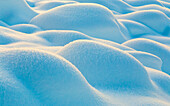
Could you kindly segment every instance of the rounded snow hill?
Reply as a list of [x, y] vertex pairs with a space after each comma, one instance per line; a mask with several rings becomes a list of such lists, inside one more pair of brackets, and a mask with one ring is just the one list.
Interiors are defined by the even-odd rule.
[[35, 106], [39, 106], [40, 104], [39, 102], [25, 86], [23, 86], [23, 84], [19, 81], [18, 81], [14, 75], [6, 71], [1, 68], [0, 69], [0, 105], [3, 106], [20, 106], [18, 105], [23, 106], [23, 105], [26, 106], [31, 106], [29, 105]]
[[114, 42], [108, 40], [98, 39], [93, 39], [91, 40], [95, 41], [106, 44], [107, 45], [112, 46], [118, 48], [122, 50], [134, 51], [135, 50], [127, 46]]
[[158, 57], [157, 56], [150, 53], [138, 51], [125, 51], [128, 53], [135, 57], [135, 58], [141, 62], [144, 66], [152, 68], [159, 70], [161, 70], [162, 64], [162, 60]]
[[129, 39], [140, 37], [147, 34], [154, 35], [158, 35], [158, 33], [157, 33], [150, 28], [138, 22], [130, 20], [124, 19], [119, 19], [118, 21], [122, 23], [127, 29], [129, 33], [130, 37], [129, 35]]
[[22, 23], [28, 23], [33, 17], [37, 15], [37, 13], [30, 8], [28, 4], [27, 4], [25, 0], [0, 0], [0, 20], [1, 20], [6, 23], [10, 25], [12, 25]]
[[17, 43], [13, 43], [5, 45], [0, 45], [0, 48], [25, 48], [29, 49], [28, 48], [30, 49], [35, 48], [33, 49], [44, 50], [50, 52], [56, 53], [58, 50], [62, 48], [62, 46], [46, 46], [34, 43], [24, 42], [15, 42]]
[[125, 37], [123, 33], [121, 31], [121, 27], [116, 19], [113, 14], [112, 11], [107, 8], [103, 6], [98, 4], [86, 3], [78, 3], [76, 4], [70, 4], [64, 5], [57, 7], [38, 15], [32, 19], [30, 23], [33, 24], [34, 24], [42, 28], [42, 29], [51, 30], [73, 30], [78, 31], [93, 37], [109, 40], [114, 41], [120, 43], [124, 42], [126, 38]]
[[168, 16], [169, 18], [170, 16], [170, 9], [163, 6], [152, 4], [143, 6], [137, 7], [134, 8], [138, 11], [143, 10], [158, 10], [162, 12]]
[[[111, 10], [113, 10], [119, 13], [128, 13], [133, 11], [132, 8], [133, 7], [122, 0], [73, 0], [81, 3], [95, 3], [100, 4], [104, 6], [105, 6]], [[68, 1], [73, 1], [71, 0], [67, 0]], [[65, 1], [65, 0], [61, 0], [61, 1]]]
[[170, 76], [167, 74], [161, 71], [146, 67], [148, 73], [152, 81], [163, 91], [169, 95], [170, 95]]
[[69, 30], [47, 30], [45, 31], [41, 31], [34, 34], [35, 35], [42, 38], [46, 40], [50, 43], [51, 43], [52, 46], [63, 46], [75, 40], [79, 40], [83, 39], [92, 40], [106, 44], [120, 49], [123, 50], [128, 50], [130, 51], [135, 50], [131, 48], [120, 44], [115, 42], [110, 41], [108, 40], [98, 39], [91, 37], [87, 36], [87, 35], [77, 31]]
[[139, 11], [127, 14], [117, 16], [118, 19], [123, 19], [132, 20], [138, 22], [147, 26], [153, 30], [159, 33], [160, 34], [167, 36], [170, 35], [170, 21], [169, 17], [166, 16], [163, 12], [156, 10], [141, 10], [143, 11]]
[[42, 46], [42, 45], [34, 43], [24, 42], [15, 42], [17, 43], [13, 43], [4, 45], [0, 45], [0, 47], [5, 48], [18, 48], [29, 47], [33, 47], [31, 48], [36, 47]]
[[77, 40], [79, 41], [74, 41], [65, 46], [57, 52], [58, 54], [62, 56], [76, 66], [85, 77], [90, 84], [95, 87], [99, 89], [128, 89], [139, 90], [150, 89], [151, 87], [151, 83], [146, 71], [143, 66], [137, 59], [125, 52], [117, 48], [97, 42], [88, 40]]
[[67, 30], [49, 30], [45, 31], [41, 31], [34, 34], [35, 35], [44, 39], [51, 43], [52, 46], [63, 46], [69, 43], [70, 42], [75, 41], [73, 40], [84, 39], [92, 39], [92, 38], [84, 34], [77, 31]]
[[162, 0], [161, 1], [155, 0], [125, 0], [123, 1], [133, 6], [140, 6], [152, 4], [156, 4], [162, 6], [163, 6], [161, 2]]
[[136, 50], [141, 51], [147, 52], [153, 54], [157, 56], [161, 59], [163, 63], [162, 64], [162, 71], [170, 75], [170, 66], [169, 68], [170, 60], [170, 48], [167, 46], [158, 42], [151, 40], [143, 38], [136, 38], [138, 39], [133, 39], [128, 41], [124, 43], [123, 44], [132, 48]]
[[24, 87], [28, 89], [38, 101], [44, 105], [55, 105], [53, 104], [62, 105], [92, 105], [92, 106], [100, 104], [108, 105], [104, 99], [103, 98], [103, 94], [102, 94], [90, 86], [86, 80], [76, 67], [71, 64], [71, 63], [60, 56], [56, 55], [43, 51], [31, 49], [4, 49], [0, 51], [0, 69], [6, 71], [12, 75], [13, 75], [15, 79], [22, 83]]
[[30, 35], [23, 33], [13, 30], [9, 29], [10, 28], [2, 27], [0, 25], [0, 44], [3, 45], [12, 43], [21, 41], [24, 42], [28, 42], [40, 44], [44, 45], [48, 45], [50, 43], [45, 40], [41, 38], [34, 35], [28, 34]]
[[40, 31], [42, 30], [38, 27], [34, 25], [30, 24], [16, 24], [18, 25], [9, 26], [9, 28], [17, 31], [29, 34], [34, 33], [38, 31]]
[[78, 3], [74, 1], [41, 1], [37, 3], [35, 3], [35, 5], [34, 9], [42, 11], [43, 10], [49, 10], [58, 6], [65, 5], [65, 4], [69, 4]]
[[150, 39], [158, 42], [166, 45], [170, 45], [170, 37], [164, 36], [154, 36], [150, 35], [141, 36], [144, 38]]

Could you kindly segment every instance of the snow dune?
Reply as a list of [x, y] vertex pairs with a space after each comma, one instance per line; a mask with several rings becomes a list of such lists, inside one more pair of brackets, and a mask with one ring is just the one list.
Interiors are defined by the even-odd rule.
[[115, 105], [128, 106], [146, 105], [169, 106], [170, 104], [170, 37], [170, 0], [1, 0], [0, 3], [0, 106], [22, 106], [20, 105], [29, 106], [68, 106], [111, 106]]
[[[120, 30], [119, 24], [118, 23], [115, 18], [113, 14], [110, 10], [103, 6], [97, 4], [83, 3], [81, 4], [70, 4], [57, 7], [46, 12], [38, 15], [31, 20], [31, 24], [34, 24], [44, 29], [49, 30], [74, 30], [79, 31], [93, 37], [100, 38], [108, 40], [116, 41], [117, 42], [121, 42], [125, 41], [125, 38], [123, 34]], [[61, 20], [65, 20], [64, 22]], [[47, 23], [42, 23], [45, 22]]]

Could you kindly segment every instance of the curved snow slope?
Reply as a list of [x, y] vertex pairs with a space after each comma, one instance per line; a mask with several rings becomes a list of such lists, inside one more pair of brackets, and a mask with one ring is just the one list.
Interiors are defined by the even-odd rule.
[[35, 35], [44, 39], [51, 43], [53, 46], [63, 46], [69, 43], [70, 42], [75, 41], [73, 40], [84, 39], [93, 39], [88, 36], [82, 33], [76, 31], [64, 30], [49, 30], [47, 31], [43, 31], [36, 33], [35, 34]]
[[7, 27], [9, 26], [5, 23], [6, 22], [1, 21], [0, 22], [0, 26]]
[[34, 35], [29, 35], [19, 32], [15, 31], [5, 27], [1, 27], [0, 25], [0, 43], [1, 45], [8, 44], [21, 41], [30, 42], [35, 43], [48, 45], [48, 42], [41, 38]]
[[[100, 4], [105, 6], [111, 10], [113, 10], [119, 13], [125, 13], [132, 12], [133, 11], [131, 5], [128, 4], [122, 0], [66, 0], [66, 1], [72, 1], [76, 1], [82, 3], [95, 3]], [[63, 0], [60, 1], [65, 1]], [[121, 9], [120, 7], [121, 5]]]
[[[105, 103], [104, 99], [102, 99], [102, 96], [93, 88], [89, 85], [78, 69], [69, 62], [63, 58], [57, 55], [51, 54], [47, 52], [35, 50], [34, 49], [30, 50], [26, 49], [6, 49], [0, 51], [0, 65], [1, 73], [6, 73], [13, 76], [9, 78], [13, 78], [17, 81], [14, 87], [8, 88], [9, 84], [5, 89], [5, 91], [2, 89], [1, 93], [6, 91], [9, 92], [8, 95], [9, 99], [5, 99], [3, 102], [8, 105], [8, 100], [12, 99], [10, 96], [11, 94], [16, 93], [16, 96], [22, 93], [22, 95], [27, 95], [28, 93], [28, 97], [22, 98], [20, 100], [24, 99], [18, 103], [17, 102], [17, 100], [13, 100], [13, 103], [16, 103], [15, 105], [27, 103], [27, 102], [32, 103], [32, 101], [27, 101], [30, 99], [29, 95], [33, 96], [34, 98], [38, 99], [39, 103], [42, 103], [48, 105], [56, 104], [61, 105], [71, 104], [72, 105], [84, 104], [93, 105], [101, 104]], [[14, 88], [18, 85], [22, 87], [20, 88], [16, 88], [16, 92]], [[4, 76], [3, 80], [7, 79], [8, 77], [9, 76]], [[6, 95], [5, 93], [1, 96]], [[28, 92], [29, 89], [31, 93]], [[17, 90], [21, 90], [22, 91], [17, 91]], [[10, 85], [10, 81], [9, 79], [9, 83]], [[67, 100], [67, 102], [64, 101]]]
[[144, 35], [160, 35], [147, 26], [141, 23], [131, 20], [123, 19], [119, 19], [118, 21], [122, 23], [127, 29], [129, 33], [130, 36], [129, 37], [130, 39], [140, 37]]
[[164, 5], [160, 2], [165, 0], [143, 0], [145, 1], [137, 0], [124, 0], [125, 2], [133, 6], [140, 6], [152, 4], [156, 4], [162, 6]]
[[54, 53], [62, 48], [62, 46], [47, 46], [34, 43], [24, 42], [14, 42], [16, 43], [12, 43], [7, 45], [0, 45], [0, 48], [25, 48], [29, 49], [28, 48], [30, 49], [35, 48], [33, 49], [44, 50], [49, 52], [53, 52]]
[[9, 28], [17, 31], [30, 34], [30, 33], [34, 33], [42, 30], [38, 27], [34, 25], [28, 24], [18, 24], [16, 25], [10, 26]]
[[145, 38], [153, 40], [161, 43], [166, 45], [170, 45], [170, 37], [164, 36], [155, 36], [147, 35], [142, 37]]
[[152, 80], [152, 82], [153, 80], [155, 84], [156, 83], [160, 89], [161, 89], [167, 93], [170, 94], [170, 76], [169, 75], [158, 70], [153, 69], [149, 68], [147, 68], [147, 71]]
[[163, 71], [168, 74], [170, 75], [170, 66], [169, 68], [170, 60], [170, 47], [168, 46], [155, 41], [143, 38], [140, 38], [136, 39], [130, 40], [124, 43], [123, 44], [130, 47], [135, 49], [136, 50], [148, 52], [153, 54], [161, 58], [162, 62], [163, 62], [162, 65], [162, 71]]
[[158, 10], [162, 12], [168, 16], [169, 18], [170, 16], [170, 9], [163, 6], [163, 7], [159, 5], [151, 4], [152, 5], [147, 5], [134, 8], [138, 10], [136, 11], [145, 10]]
[[147, 105], [156, 106], [170, 106], [170, 31], [170, 0], [0, 0], [0, 106], [24, 106], [45, 106], [62, 105], [79, 106], [143, 106]]
[[63, 48], [59, 50], [57, 54], [58, 54], [65, 58], [75, 65], [82, 73], [90, 84], [95, 87], [102, 89], [103, 88], [107, 88], [111, 89], [116, 88], [121, 88], [121, 87], [125, 89], [124, 87], [132, 88], [141, 87], [144, 89], [149, 87], [151, 83], [145, 69], [143, 67], [139, 61], [138, 61], [130, 55], [125, 52], [124, 52], [119, 49], [100, 43], [92, 41], [86, 40], [81, 41], [79, 40], [80, 41], [75, 41], [71, 43], [70, 43]]
[[42, 38], [49, 42], [52, 46], [63, 46], [75, 40], [79, 40], [84, 39], [92, 40], [106, 44], [120, 49], [125, 50], [135, 50], [133, 49], [123, 45], [120, 45], [119, 43], [108, 41], [110, 40], [97, 39], [89, 36], [80, 32], [71, 30], [48, 30], [46, 31], [41, 31], [34, 34], [34, 35]]
[[93, 37], [100, 38], [113, 41], [120, 42], [118, 43], [125, 41], [125, 37], [121, 31], [120, 30], [119, 24], [112, 13], [109, 9], [101, 5], [95, 4], [85, 3], [81, 3], [79, 4], [69, 4], [57, 7], [46, 12], [38, 15], [32, 19], [30, 23], [33, 24], [34, 24], [42, 28], [42, 29], [59, 30], [74, 30], [79, 31]]
[[123, 15], [116, 16], [118, 17], [116, 18], [122, 19], [126, 19], [135, 21], [143, 24], [149, 27], [155, 31], [161, 34], [166, 36], [170, 35], [170, 21], [169, 17], [166, 16], [163, 12], [156, 10], [144, 10], [136, 12], [135, 12]]
[[[40, 44], [48, 46], [50, 45], [53, 46], [63, 46], [75, 40], [84, 39], [94, 40], [100, 42], [116, 47], [125, 50], [133, 50], [133, 49], [117, 43], [106, 40], [98, 39], [91, 37], [88, 36], [82, 33], [76, 31], [68, 30], [56, 30], [40, 31], [36, 33], [28, 34], [27, 34], [12, 30], [8, 28], [2, 27], [0, 25], [0, 38], [1, 36], [0, 43], [1, 45], [13, 43], [20, 42], [24, 42]], [[30, 27], [31, 30], [27, 29], [29, 28], [24, 28], [22, 26], [20, 30], [24, 30], [28, 32], [29, 31], [35, 31], [35, 29]], [[12, 27], [14, 26], [9, 26]]]
[[136, 51], [126, 51], [133, 56], [141, 62], [144, 66], [156, 69], [161, 70], [162, 64], [162, 60], [158, 57], [157, 56], [146, 52]]
[[118, 48], [122, 50], [127, 50], [132, 51], [135, 50], [127, 46], [114, 42], [108, 40], [98, 39], [93, 38], [93, 40], [104, 44], [112, 46]]
[[0, 3], [0, 20], [1, 20], [10, 25], [21, 23], [27, 23], [36, 15], [38, 14], [32, 10], [26, 2], [25, 0], [1, 0]]
[[40, 104], [37, 99], [33, 96], [31, 92], [27, 89], [26, 88], [20, 81], [18, 81], [14, 75], [6, 71], [2, 70], [2, 69], [1, 67], [0, 76], [0, 103], [2, 106], [5, 105], [3, 106], [16, 105], [25, 105], [27, 106], [32, 105], [36, 106], [34, 105], [40, 105]]
[[35, 3], [35, 8], [34, 9], [42, 11], [43, 10], [44, 11], [45, 10], [49, 10], [58, 6], [64, 5], [67, 4], [78, 3], [74, 1], [41, 1], [37, 3]]

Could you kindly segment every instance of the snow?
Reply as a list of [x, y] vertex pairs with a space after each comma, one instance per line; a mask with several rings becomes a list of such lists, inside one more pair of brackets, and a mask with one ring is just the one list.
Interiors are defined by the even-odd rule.
[[42, 31], [35, 34], [35, 35], [44, 39], [51, 43], [51, 45], [56, 46], [63, 46], [69, 43], [70, 42], [75, 41], [73, 40], [86, 39], [93, 39], [88, 36], [82, 33], [76, 31], [66, 30], [49, 30], [47, 31]]
[[170, 0], [0, 0], [0, 106], [68, 106], [125, 106], [143, 106], [147, 105], [156, 106], [170, 106], [170, 29]]
[[49, 10], [58, 6], [59, 6], [67, 4], [77, 3], [73, 1], [40, 1], [42, 2], [35, 3], [35, 8], [34, 9], [42, 11]]
[[126, 51], [140, 61], [143, 65], [154, 69], [161, 70], [162, 64], [162, 60], [158, 57], [157, 56], [150, 53], [138, 51]]
[[28, 33], [34, 33], [42, 30], [38, 27], [34, 25], [28, 24], [19, 24], [15, 25], [9, 26], [11, 27], [9, 28], [20, 32], [26, 33], [30, 34]]
[[153, 81], [159, 86], [157, 87], [161, 87], [159, 88], [163, 90], [167, 93], [170, 94], [170, 88], [169, 83], [170, 85], [170, 79], [169, 81], [170, 77], [169, 75], [158, 70], [153, 69], [149, 68], [147, 68], [149, 76], [152, 78], [152, 82]]
[[116, 88], [127, 87], [134, 88], [140, 86], [144, 87], [149, 85], [150, 83], [149, 79], [146, 72], [140, 63], [134, 58], [130, 55], [124, 52], [117, 48], [110, 47], [109, 45], [106, 45], [92, 41], [88, 41], [84, 40], [82, 41], [78, 41], [72, 42], [65, 46], [56, 53], [58, 54], [65, 58], [75, 65], [81, 72], [85, 77], [89, 83], [93, 86], [102, 89], [100, 88], [113, 89], [115, 86]]
[[167, 15], [160, 11], [156, 10], [143, 10], [141, 11], [135, 12], [127, 14], [122, 14], [124, 15], [117, 16], [117, 18], [122, 19], [126, 19], [135, 21], [143, 24], [149, 27], [153, 30], [160, 34], [168, 36], [170, 34], [169, 29], [170, 31], [170, 24], [169, 17]]
[[124, 43], [123, 44], [132, 48], [139, 51], [142, 51], [151, 53], [159, 57], [159, 59], [160, 57], [163, 63], [162, 66], [162, 71], [163, 71], [168, 74], [170, 75], [170, 70], [169, 72], [170, 68], [169, 66], [170, 60], [170, 50], [169, 46], [165, 45], [155, 41], [143, 38], [140, 38], [136, 39], [130, 40]]
[[48, 42], [43, 39], [38, 37], [34, 35], [29, 35], [19, 32], [13, 30], [5, 27], [1, 27], [0, 25], [0, 36], [1, 34], [0, 39], [0, 43], [1, 45], [6, 44], [15, 43], [13, 42], [23, 41], [35, 43], [46, 44], [48, 44]]
[[71, 104], [78, 104], [82, 103], [83, 104], [87, 102], [95, 104], [95, 103], [102, 102], [99, 98], [101, 98], [99, 94], [89, 85], [83, 76], [78, 70], [78, 69], [69, 62], [63, 58], [59, 56], [55, 55], [45, 52], [37, 50], [17, 49], [8, 49], [6, 50], [1, 50], [0, 57], [0, 61], [6, 61], [1, 64], [3, 70], [5, 70], [13, 75], [27, 88], [24, 89], [28, 89], [31, 90], [35, 98], [38, 98], [39, 102], [48, 105], [50, 105], [58, 103], [63, 105], [68, 104], [63, 100], [67, 100], [69, 103], [74, 102]]
[[144, 35], [160, 35], [157, 33], [156, 32], [145, 25], [141, 23], [135, 21], [124, 19], [119, 19], [119, 23], [120, 21], [125, 27], [126, 25], [126, 27], [128, 31], [130, 36], [129, 35], [129, 39], [140, 37]]
[[[100, 38], [104, 39], [109, 40], [115, 41], [120, 43], [121, 42], [125, 41], [125, 37], [121, 31], [118, 23], [111, 11], [107, 8], [101, 5], [88, 3], [81, 3], [79, 4], [69, 4], [57, 7], [46, 12], [38, 15], [32, 19], [30, 23], [38, 26], [43, 29], [50, 30], [75, 30], [83, 33], [93, 37]], [[65, 20], [64, 22], [61, 20]]]
[[29, 7], [25, 0], [1, 0], [0, 3], [0, 12], [1, 12], [0, 16], [0, 20], [6, 23], [11, 25], [21, 23], [28, 23], [33, 17], [37, 15], [37, 14], [34, 10]]

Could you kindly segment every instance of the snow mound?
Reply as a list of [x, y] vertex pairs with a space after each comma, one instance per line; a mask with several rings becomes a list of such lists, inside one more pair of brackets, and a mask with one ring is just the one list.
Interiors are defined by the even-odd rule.
[[129, 33], [130, 37], [129, 35], [129, 39], [131, 39], [143, 36], [144, 35], [158, 35], [158, 33], [157, 33], [148, 27], [138, 22], [130, 20], [124, 19], [119, 19], [118, 21], [122, 23], [127, 29]]
[[150, 5], [140, 6], [141, 7], [136, 7], [136, 9], [140, 11], [141, 10], [158, 10], [162, 12], [168, 16], [169, 18], [170, 16], [170, 10], [167, 8], [163, 6], [163, 7], [159, 5], [151, 4]]
[[107, 40], [92, 38], [94, 37], [89, 37], [89, 36], [80, 32], [71, 30], [49, 30], [45, 31], [42, 31], [34, 34], [34, 35], [42, 38], [49, 42], [52, 46], [63, 46], [75, 40], [79, 40], [83, 39], [92, 40], [106, 44], [120, 49], [125, 50], [131, 50], [129, 51], [133, 50], [133, 49], [126, 46], [122, 45], [118, 43], [112, 42]]
[[51, 106], [55, 105], [64, 106], [136, 106], [143, 106], [148, 105], [155, 106], [170, 106], [170, 19], [170, 0], [0, 0], [0, 106]]
[[162, 64], [162, 71], [170, 75], [170, 66], [169, 68], [170, 60], [170, 48], [168, 46], [155, 41], [143, 38], [139, 38], [131, 40], [130, 40], [124, 43], [123, 44], [132, 48], [136, 50], [141, 51], [147, 52], [153, 54], [157, 56], [161, 59], [163, 63]]
[[111, 11], [107, 8], [101, 5], [97, 4], [83, 3], [79, 3], [81, 4], [69, 4], [60, 6], [50, 10], [44, 13], [38, 15], [32, 19], [30, 23], [33, 24], [34, 24], [42, 28], [42, 29], [59, 30], [73, 30], [78, 31], [93, 37], [100, 38], [117, 42], [122, 42], [126, 39], [122, 32], [120, 31], [120, 27], [118, 22]]
[[142, 37], [145, 38], [153, 40], [161, 43], [166, 45], [170, 45], [170, 38], [166, 36], [157, 36], [147, 35]]
[[133, 56], [141, 62], [144, 66], [156, 69], [161, 70], [162, 64], [162, 60], [158, 57], [157, 56], [146, 52], [136, 51], [126, 51]]
[[[69, 104], [72, 105], [85, 104], [94, 105], [106, 103], [102, 97], [102, 93], [101, 95], [98, 91], [91, 87], [76, 67], [74, 66], [69, 62], [60, 56], [49, 53], [48, 52], [31, 49], [5, 49], [0, 51], [0, 68], [6, 72], [11, 73], [17, 81], [21, 82], [31, 93], [39, 102], [45, 105], [52, 105], [57, 103], [59, 105], [65, 105]], [[19, 93], [15, 91], [16, 90], [11, 88], [12, 92], [16, 93], [17, 95], [16, 96], [20, 94], [21, 91]], [[3, 102], [7, 103], [6, 102], [11, 99], [6, 99], [8, 100]], [[24, 98], [19, 99], [25, 101]], [[17, 83], [13, 85], [17, 86]], [[19, 88], [17, 89], [22, 90], [23, 89]], [[64, 101], [67, 100], [67, 102]], [[26, 100], [28, 99], [27, 97]]]
[[42, 30], [38, 27], [34, 25], [28, 24], [18, 24], [16, 25], [10, 26], [9, 28], [20, 32], [27, 33], [29, 34], [34, 33], [38, 31], [40, 31]]
[[170, 22], [169, 17], [166, 16], [163, 12], [156, 10], [144, 10], [136, 12], [135, 12], [123, 15], [122, 15], [117, 16], [117, 18], [122, 19], [126, 19], [135, 21], [143, 24], [149, 27], [153, 30], [161, 34], [166, 36], [170, 35]]
[[93, 38], [92, 40], [102, 43], [106, 44], [107, 45], [112, 46], [118, 48], [122, 50], [127, 50], [131, 51], [135, 50], [127, 46], [114, 42], [107, 40], [99, 39], [95, 39]]
[[34, 43], [24, 42], [15, 42], [17, 43], [13, 43], [6, 45], [0, 45], [1, 50], [2, 49], [7, 48], [28, 48], [26, 49], [30, 48], [29, 49], [35, 48], [33, 49], [44, 50], [50, 52], [51, 52], [55, 53], [63, 47], [61, 46], [47, 46]]
[[35, 34], [35, 35], [44, 39], [51, 43], [51, 45], [56, 46], [63, 46], [69, 43], [70, 42], [75, 41], [73, 40], [84, 39], [93, 39], [88, 36], [82, 33], [76, 31], [66, 30], [48, 30], [46, 31], [42, 31]]
[[27, 35], [23, 33], [15, 31], [5, 27], [1, 27], [0, 25], [0, 43], [1, 45], [8, 44], [21, 41], [36, 43], [41, 44], [47, 45], [50, 43], [41, 38], [34, 35]]
[[161, 2], [162, 0], [157, 1], [159, 0], [124, 0], [125, 2], [133, 6], [141, 6], [145, 5], [154, 4], [158, 5], [163, 6]]
[[35, 8], [34, 9], [42, 11], [43, 10], [49, 10], [56, 7], [67, 4], [78, 3], [74, 1], [41, 1], [35, 4]]
[[38, 14], [30, 8], [28, 4], [27, 4], [25, 0], [1, 0], [0, 3], [0, 20], [1, 20], [6, 23], [10, 25], [12, 25], [22, 23], [27, 23], [36, 15]]
[[146, 88], [146, 89], [151, 87], [149, 78], [142, 64], [133, 57], [127, 53], [117, 48], [112, 47], [104, 44], [93, 41], [85, 40], [80, 40], [69, 43], [68, 45], [64, 46], [64, 48], [59, 50], [57, 53], [68, 60], [78, 68], [85, 77], [89, 83], [93, 86], [97, 88], [104, 89], [124, 89], [128, 88], [135, 89], [136, 87], [140, 89], [140, 87], [144, 89]]
[[157, 86], [158, 87], [169, 95], [170, 93], [170, 76], [167, 74], [161, 71], [150, 68], [146, 68], [149, 75], [152, 80]]
[[32, 105], [40, 105], [38, 101], [31, 93], [23, 84], [18, 81], [14, 75], [2, 69], [2, 68], [1, 66], [0, 75], [0, 104], [3, 106], [8, 106], [17, 105], [15, 106], [23, 105], [27, 106]]
[[[134, 11], [132, 10], [132, 6], [128, 4], [122, 0], [73, 0], [81, 3], [95, 3], [100, 4], [104, 6], [105, 6], [111, 10], [113, 10], [119, 13], [126, 13]], [[120, 7], [121, 5], [121, 9]]]

